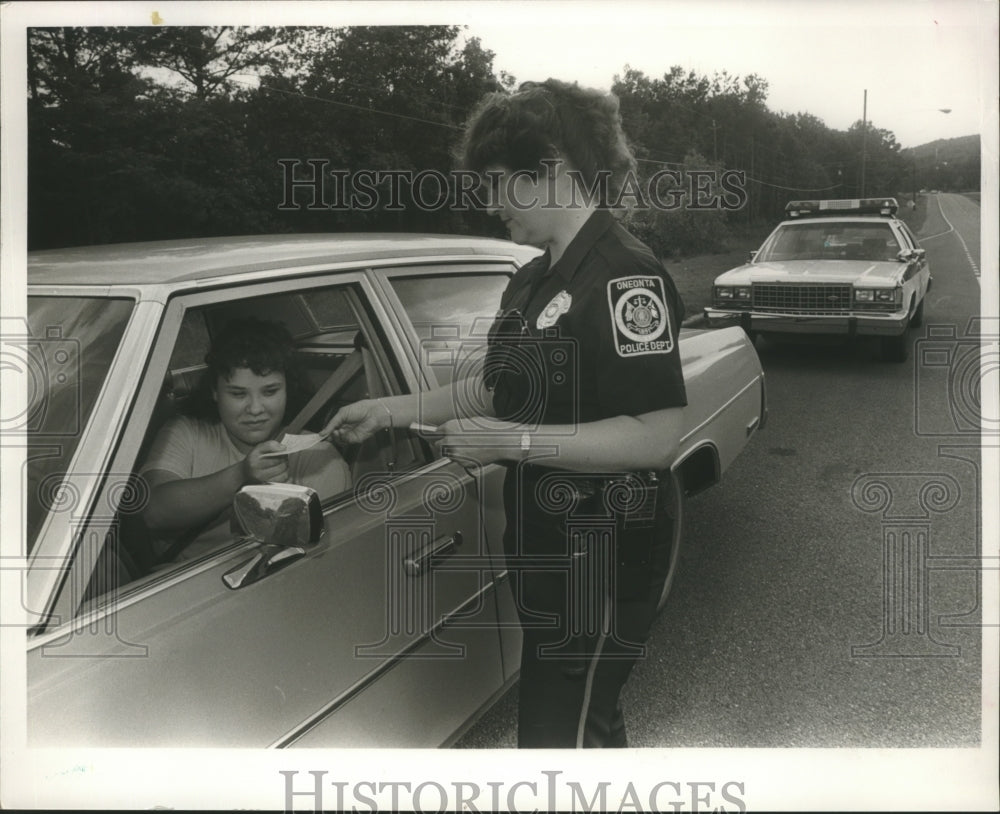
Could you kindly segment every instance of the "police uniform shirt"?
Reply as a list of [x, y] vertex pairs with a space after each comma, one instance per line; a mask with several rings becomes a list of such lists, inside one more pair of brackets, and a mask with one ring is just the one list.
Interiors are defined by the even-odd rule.
[[623, 415], [635, 416], [660, 409], [687, 405], [678, 342], [683, 306], [673, 282], [651, 250], [620, 226], [610, 212], [599, 209], [589, 218], [554, 265], [550, 265], [548, 252], [525, 265], [515, 274], [501, 298], [501, 310], [492, 328], [484, 373], [486, 386], [492, 391], [497, 418], [528, 424], [574, 424]]

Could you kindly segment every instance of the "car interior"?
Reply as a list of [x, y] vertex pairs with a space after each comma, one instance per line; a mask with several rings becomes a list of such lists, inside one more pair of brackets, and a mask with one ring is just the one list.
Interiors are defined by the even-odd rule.
[[[401, 392], [402, 380], [382, 346], [379, 332], [348, 296], [338, 303], [336, 324], [320, 319], [304, 294], [291, 294], [188, 310], [184, 317], [167, 371], [137, 458], [133, 478], [140, 478], [138, 472], [158, 431], [172, 417], [185, 412], [206, 369], [204, 358], [212, 336], [235, 316], [252, 316], [285, 322], [296, 342], [296, 358], [306, 382], [307, 397], [301, 405], [291, 406], [286, 414], [285, 433], [318, 432], [341, 407], [359, 400]], [[103, 551], [116, 550], [118, 561], [99, 563], [85, 597], [91, 599], [161, 569], [181, 552], [174, 544], [166, 548], [174, 555], [165, 560], [154, 552], [159, 549], [138, 513], [118, 513], [119, 546], [105, 546]], [[351, 469], [352, 485], [373, 473], [395, 474], [421, 465], [434, 458], [430, 447], [406, 427], [381, 432], [359, 445], [346, 445], [339, 450]], [[337, 501], [345, 492], [326, 501]]]

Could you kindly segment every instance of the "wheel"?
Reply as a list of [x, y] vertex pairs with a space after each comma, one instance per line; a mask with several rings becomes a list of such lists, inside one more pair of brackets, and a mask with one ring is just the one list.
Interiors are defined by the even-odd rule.
[[909, 322], [909, 327], [914, 328], [919, 328], [922, 324], [925, 298], [920, 301]]
[[881, 342], [881, 359], [886, 362], [900, 363], [905, 362], [908, 357], [909, 341], [908, 331], [904, 330], [899, 336], [882, 337]]
[[672, 528], [672, 536], [668, 570], [667, 576], [657, 605], [658, 612], [663, 608], [667, 601], [678, 566], [682, 537], [685, 497], [681, 473], [671, 473], [671, 485], [672, 495], [676, 509], [676, 515]]

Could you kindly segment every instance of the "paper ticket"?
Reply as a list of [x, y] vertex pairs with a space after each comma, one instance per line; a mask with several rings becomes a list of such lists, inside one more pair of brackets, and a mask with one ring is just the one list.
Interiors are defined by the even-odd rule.
[[262, 453], [260, 457], [271, 457], [281, 455], [288, 455], [300, 452], [317, 444], [322, 440], [318, 433], [305, 433], [303, 434], [287, 434], [281, 439], [280, 443], [285, 447], [285, 451]]

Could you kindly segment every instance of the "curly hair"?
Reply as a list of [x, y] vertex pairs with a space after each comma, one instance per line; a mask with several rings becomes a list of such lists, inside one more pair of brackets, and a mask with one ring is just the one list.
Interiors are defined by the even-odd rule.
[[213, 340], [204, 358], [207, 367], [192, 395], [189, 412], [196, 416], [213, 420], [218, 420], [218, 410], [212, 395], [219, 377], [228, 378], [237, 368], [247, 368], [260, 377], [277, 371], [285, 375], [287, 398], [285, 417], [293, 415], [304, 402], [307, 394], [304, 374], [296, 358], [294, 340], [285, 326], [278, 322], [250, 317], [239, 317], [231, 320]]
[[[583, 181], [591, 187], [602, 170], [609, 173], [608, 198], [615, 199], [628, 173], [635, 170], [635, 160], [622, 128], [618, 98], [611, 94], [550, 78], [544, 82], [524, 82], [514, 94], [495, 92], [484, 97], [470, 115], [459, 151], [459, 160], [464, 168], [480, 173], [492, 166], [528, 171], [536, 177], [544, 159], [563, 158], [580, 173]], [[607, 206], [608, 200], [599, 200], [600, 204]]]

